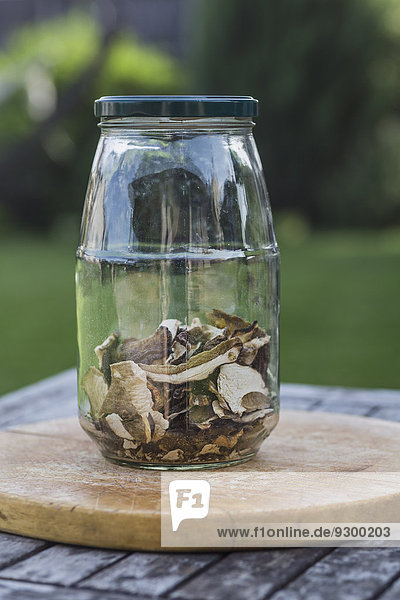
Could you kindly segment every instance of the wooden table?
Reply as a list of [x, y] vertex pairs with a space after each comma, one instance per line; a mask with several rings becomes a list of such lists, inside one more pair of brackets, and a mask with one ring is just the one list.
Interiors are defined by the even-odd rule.
[[[273, 600], [320, 599], [360, 600], [369, 599], [391, 600], [400, 597], [400, 548], [338, 548], [278, 549], [224, 553], [155, 553], [114, 551], [64, 545], [0, 533], [0, 599], [69, 599], [84, 600], [103, 599], [112, 600], [158, 598], [178, 600], [259, 600], [268, 598]], [[400, 421], [400, 391], [349, 389], [286, 384], [282, 388], [282, 407], [316, 411], [339, 412]], [[19, 424], [73, 415], [76, 411], [75, 371], [71, 370], [0, 398], [0, 427], [5, 428]]]

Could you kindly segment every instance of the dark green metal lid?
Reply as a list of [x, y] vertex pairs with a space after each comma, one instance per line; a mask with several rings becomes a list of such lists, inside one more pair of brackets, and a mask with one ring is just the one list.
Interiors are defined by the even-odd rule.
[[133, 117], [138, 116], [151, 117], [256, 117], [258, 113], [258, 101], [250, 96], [209, 96], [205, 95], [171, 96], [104, 96], [94, 101], [94, 114], [99, 117]]

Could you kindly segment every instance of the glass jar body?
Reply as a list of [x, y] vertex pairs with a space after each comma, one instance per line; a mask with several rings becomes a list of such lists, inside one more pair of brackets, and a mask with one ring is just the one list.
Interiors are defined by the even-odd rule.
[[103, 119], [101, 136], [90, 176], [77, 255], [77, 299], [79, 366], [78, 380], [80, 417], [83, 428], [96, 442], [105, 457], [123, 464], [153, 468], [207, 468], [242, 462], [251, 458], [278, 422], [279, 403], [278, 343], [279, 339], [279, 255], [262, 171], [249, 119], [120, 119]]

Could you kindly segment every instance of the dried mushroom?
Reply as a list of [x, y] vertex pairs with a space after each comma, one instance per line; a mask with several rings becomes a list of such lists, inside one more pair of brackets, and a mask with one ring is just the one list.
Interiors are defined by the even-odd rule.
[[136, 363], [155, 364], [163, 364], [166, 360], [171, 351], [172, 337], [170, 329], [166, 326], [160, 326], [152, 336], [141, 340], [134, 338], [128, 338], [119, 345], [117, 349], [117, 357], [118, 361], [132, 361]]
[[132, 361], [124, 361], [111, 365], [111, 373], [112, 377], [111, 384], [103, 404], [102, 409], [102, 413], [113, 413], [130, 415], [134, 414], [147, 415], [153, 407], [153, 402], [151, 392], [147, 386], [147, 379], [146, 375], [138, 365]]
[[188, 352], [188, 348], [190, 351], [190, 344], [189, 348], [185, 345], [181, 344], [178, 340], [175, 340], [172, 346], [172, 351], [168, 358], [166, 362], [170, 364], [178, 364], [184, 361]]
[[269, 397], [263, 393], [257, 392], [249, 392], [242, 397], [241, 403], [245, 410], [250, 411], [261, 409], [269, 408], [271, 404]]
[[159, 328], [165, 327], [170, 331], [171, 335], [172, 341], [175, 340], [177, 334], [179, 329], [179, 326], [182, 324], [180, 320], [174, 319], [165, 319], [160, 323]]
[[220, 454], [220, 447], [216, 444], [214, 444], [210, 443], [212, 444], [207, 444], [204, 446], [203, 447], [198, 454], [198, 455], [209, 454]]
[[117, 360], [116, 354], [116, 350], [119, 342], [119, 336], [117, 333], [113, 333], [105, 339], [103, 343], [96, 347], [94, 350], [99, 362], [99, 368], [105, 376], [106, 380], [109, 385], [111, 378], [110, 365]]
[[157, 386], [147, 379], [146, 384], [152, 395], [153, 401], [153, 407], [155, 410], [159, 410], [164, 409], [168, 401], [164, 396], [161, 391]]
[[108, 392], [108, 386], [103, 374], [96, 367], [90, 367], [83, 379], [83, 387], [89, 399], [92, 417], [96, 419], [99, 417], [102, 406]]
[[266, 335], [262, 335], [264, 336], [254, 338], [244, 342], [243, 347], [240, 354], [238, 358], [238, 363], [244, 365], [251, 365], [255, 359], [259, 350], [264, 346], [270, 342], [270, 336]]
[[152, 336], [140, 340], [133, 338], [122, 339], [119, 334], [113, 333], [95, 349], [100, 368], [91, 365], [83, 379], [83, 387], [89, 400], [91, 421], [84, 427], [90, 435], [96, 439], [105, 455], [130, 462], [171, 465], [226, 462], [247, 459], [276, 425], [277, 417], [273, 377], [268, 371], [270, 336], [255, 322], [251, 323], [237, 316], [215, 309], [208, 315], [209, 323], [203, 323], [195, 317], [189, 326], [176, 319], [164, 319]]
[[137, 414], [133, 415], [129, 418], [122, 419], [122, 422], [127, 431], [131, 434], [132, 437], [135, 442], [140, 442], [149, 443], [152, 439], [154, 428], [152, 429], [150, 420], [148, 415], [146, 416]]
[[268, 381], [273, 382], [273, 378], [268, 368], [270, 357], [270, 346], [268, 342], [267, 344], [263, 345], [257, 353], [251, 366], [259, 372], [262, 376], [266, 385], [268, 385]]
[[201, 405], [194, 406], [188, 411], [189, 417], [189, 423], [196, 425], [200, 429], [207, 429], [211, 427], [211, 423], [216, 417], [210, 409], [210, 404], [201, 406]]
[[196, 318], [192, 320], [192, 324], [188, 329], [189, 335], [197, 334], [201, 341], [207, 341], [219, 335], [223, 334], [223, 329], [221, 329], [212, 325], [206, 324], [201, 323], [200, 319]]
[[215, 400], [212, 402], [212, 406], [213, 410], [218, 417], [223, 418], [225, 415], [226, 414], [224, 409], [221, 405], [217, 400]]
[[99, 369], [102, 369], [102, 366], [104, 355], [108, 353], [116, 347], [118, 343], [119, 339], [117, 333], [113, 333], [107, 337], [102, 344], [96, 346], [94, 350], [99, 362]]
[[174, 462], [183, 460], [184, 456], [184, 452], [180, 449], [176, 449], [171, 451], [170, 451], [163, 456], [161, 460], [166, 462], [170, 461]]
[[178, 384], [188, 381], [193, 381], [207, 378], [217, 367], [226, 363], [234, 362], [237, 358], [242, 348], [242, 344], [239, 339], [233, 338], [222, 343], [210, 350], [196, 355], [186, 362], [179, 365], [151, 365], [141, 364], [139, 365], [147, 374], [152, 380]]
[[271, 408], [266, 408], [268, 409], [257, 410], [250, 412], [243, 413], [240, 417], [238, 415], [230, 416], [233, 422], [248, 423], [260, 419], [262, 419], [270, 415], [275, 414], [275, 411]]
[[162, 413], [154, 410], [150, 410], [149, 416], [148, 418], [153, 420], [154, 424], [154, 429], [152, 433], [152, 440], [157, 441], [162, 438], [169, 426], [169, 421], [163, 417]]
[[252, 326], [251, 323], [235, 315], [230, 315], [221, 310], [213, 309], [212, 312], [207, 314], [207, 317], [211, 323], [211, 324], [220, 329], [227, 329], [227, 334], [231, 336], [235, 331], [245, 330]]
[[222, 365], [220, 371], [217, 383], [219, 396], [223, 398], [231, 411], [240, 415], [247, 409], [242, 403], [242, 398], [251, 393], [257, 392], [264, 395], [268, 401], [267, 391], [263, 380], [258, 371], [247, 366], [242, 366], [235, 363], [230, 365]]
[[110, 428], [117, 436], [127, 440], [133, 440], [134, 438], [124, 426], [121, 418], [119, 414], [113, 413], [106, 416], [105, 419]]

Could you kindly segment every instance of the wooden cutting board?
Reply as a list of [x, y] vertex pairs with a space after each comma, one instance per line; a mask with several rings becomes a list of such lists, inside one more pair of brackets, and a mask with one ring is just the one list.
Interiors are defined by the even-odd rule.
[[[160, 546], [160, 472], [121, 467], [106, 461], [80, 427], [76, 417], [16, 427], [0, 433], [0, 530], [60, 542], [123, 549], [163, 550]], [[248, 463], [222, 470], [175, 473], [176, 479], [188, 479], [193, 473], [198, 478], [213, 478], [216, 482], [221, 472], [237, 472], [236, 482], [228, 496], [223, 490], [226, 509], [241, 511], [239, 499], [246, 489], [245, 512], [257, 511], [261, 522], [285, 522], [292, 518], [316, 521], [316, 516], [323, 522], [333, 515], [340, 515], [342, 521], [351, 522], [360, 501], [367, 508], [383, 507], [387, 520], [396, 522], [400, 497], [400, 424], [381, 420], [330, 413], [283, 411], [279, 425], [262, 447], [257, 457]], [[279, 484], [261, 503], [259, 482], [271, 477], [280, 472]], [[323, 472], [333, 472], [336, 476], [334, 486], [329, 487]], [[345, 485], [340, 484], [341, 476]]]

